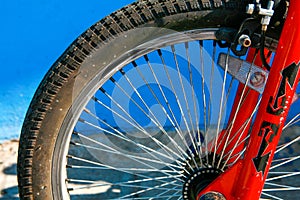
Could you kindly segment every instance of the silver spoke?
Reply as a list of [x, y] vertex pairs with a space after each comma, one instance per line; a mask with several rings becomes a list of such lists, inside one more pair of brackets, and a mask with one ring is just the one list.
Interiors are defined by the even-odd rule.
[[136, 128], [143, 133], [148, 137], [152, 139], [153, 141], [154, 142], [164, 150], [172, 159], [177, 160], [169, 153], [174, 153], [174, 155], [178, 156], [180, 159], [181, 157], [165, 145], [160, 142], [160, 141], [155, 138], [150, 134], [142, 127], [137, 123], [135, 119], [133, 119], [131, 115], [117, 102], [108, 94], [104, 91], [103, 91], [105, 95], [125, 113], [133, 122], [133, 123], [128, 120], [121, 115], [117, 112], [113, 110], [101, 102], [100, 100], [96, 99], [96, 102], [101, 104], [102, 105], [103, 105], [108, 109], [123, 119], [131, 125]]
[[291, 119], [283, 128], [283, 130], [284, 130], [289, 127], [299, 122], [300, 122], [300, 113], [299, 113]]
[[[176, 68], [178, 75], [181, 88], [181, 89], [183, 93], [185, 103], [186, 107], [189, 117], [190, 119], [191, 117], [190, 110], [187, 99], [186, 94], [186, 93], [183, 82], [182, 77], [180, 70], [179, 64], [177, 58], [176, 50], [174, 45], [171, 45], [171, 47], [175, 63]], [[186, 127], [187, 129], [188, 134], [191, 141], [194, 149], [197, 150], [196, 143], [195, 145], [194, 137], [191, 135], [192, 133], [190, 129], [188, 124], [187, 119], [183, 111], [182, 106], [180, 106], [180, 111]], [[195, 159], [194, 153], [190, 151], [192, 155], [192, 159], [196, 167], [199, 168], [199, 167]], [[194, 131], [193, 133], [195, 134]], [[192, 121], [191, 123], [193, 123]]]
[[[163, 154], [155, 150], [144, 145], [133, 140], [129, 138], [117, 129], [113, 127], [106, 122], [101, 119], [95, 115], [87, 109], [83, 110], [88, 113], [88, 114], [104, 124], [116, 132], [115, 133], [102, 128], [98, 126], [88, 122], [84, 120], [82, 120], [83, 122], [104, 132], [114, 136], [115, 137], [119, 138], [127, 142], [129, 142], [135, 145], [146, 152], [152, 157], [156, 159], [161, 160], [153, 154], [154, 153], [164, 157], [165, 158], [167, 158], [172, 161], [176, 161], [178, 164], [182, 164], [182, 163], [169, 157], [167, 157]], [[115, 134], [116, 133], [118, 134]]]
[[[176, 100], [176, 102], [180, 110], [180, 112], [183, 116], [182, 112], [183, 113], [181, 106], [181, 104], [179, 100], [179, 98], [177, 94], [175, 89], [174, 84], [170, 75], [169, 71], [166, 66], [166, 64], [161, 51], [158, 51], [158, 53], [160, 57], [162, 63], [164, 67], [165, 72], [167, 76], [167, 78], [170, 84], [171, 88]], [[179, 129], [179, 133], [182, 133], [182, 131], [179, 124], [178, 123], [176, 119], [176, 117], [169, 103], [167, 103], [168, 108], [171, 113], [172, 116], [176, 124], [176, 125]], [[183, 136], [182, 134], [179, 134], [180, 137], [185, 146], [186, 146], [188, 147], [188, 151], [193, 155], [190, 148], [189, 148], [186, 140]], [[191, 170], [192, 168], [192, 166], [191, 168], [190, 163], [187, 164], [190, 166]], [[194, 162], [195, 162], [194, 158], [193, 161]], [[189, 156], [188, 158], [190, 158]], [[184, 119], [184, 116], [183, 117]]]
[[171, 141], [178, 150], [180, 154], [180, 156], [175, 152], [171, 150], [170, 151], [177, 156], [182, 158], [183, 159], [184, 159], [184, 155], [181, 154], [186, 154], [179, 145], [176, 143], [159, 122], [158, 120], [152, 112], [151, 110], [140, 95], [138, 91], [134, 88], [135, 92], [136, 91], [143, 103], [146, 107], [152, 116], [152, 117], [145, 111], [143, 109], [136, 101], [132, 99], [128, 93], [117, 83], [115, 83], [118, 88], [121, 89], [124, 94], [140, 109], [142, 113], [143, 113], [159, 128]]
[[[224, 169], [230, 158], [232, 158], [233, 155], [232, 154], [237, 147], [241, 144], [245, 142], [245, 140], [249, 137], [244, 138], [241, 142], [242, 134], [240, 134], [233, 148], [228, 152], [230, 152], [228, 156], [227, 155], [228, 153], [224, 155], [228, 157], [227, 158], [223, 165], [224, 166], [220, 169]], [[250, 118], [248, 118], [246, 122], [245, 122], [241, 128], [242, 128], [244, 129], [240, 132], [240, 131], [239, 129], [233, 137], [234, 139], [236, 136], [236, 134], [241, 133], [242, 133], [247, 130], [246, 129], [251, 121], [252, 118], [256, 112], [259, 106], [260, 102], [261, 98], [258, 102], [258, 103], [255, 108], [251, 114]], [[230, 144], [233, 139], [232, 140], [228, 142], [228, 146]]]
[[[176, 161], [180, 163], [179, 161], [173, 158], [169, 157], [162, 153], [153, 149], [140, 144], [134, 142], [137, 146], [142, 148], [143, 150], [157, 154], [172, 161]], [[115, 136], [113, 133], [98, 126], [86, 121], [82, 119], [80, 119], [81, 122], [85, 124], [105, 132], [111, 134]], [[94, 142], [100, 145], [104, 145], [103, 144], [97, 141], [83, 135], [84, 134], [76, 133], [81, 135], [80, 136], [80, 137], [84, 137], [86, 139]], [[159, 160], [161, 160], [158, 157], [152, 154], [149, 154], [153, 157]], [[124, 138], [120, 138], [125, 140], [126, 141], [131, 142], [131, 140]]]
[[[152, 177], [140, 174], [136, 174], [132, 172], [128, 171], [124, 171], [116, 167], [111, 166], [107, 165], [97, 162], [92, 161], [82, 158], [71, 155], [68, 155], [69, 158], [72, 159], [86, 163], [87, 163], [102, 167], [105, 167], [109, 169], [125, 173], [126, 174], [130, 174], [138, 177], [145, 178], [150, 180], [154, 180], [165, 183], [170, 183], [167, 181], [163, 181], [156, 177]], [[168, 177], [171, 178], [175, 178], [172, 176]], [[173, 185], [175, 184], [171, 183], [169, 184], [173, 184]], [[176, 179], [175, 183], [177, 181]], [[179, 180], [181, 181], [180, 178]], [[177, 177], [176, 178], [177, 180]]]
[[[157, 180], [170, 179], [170, 177], [158, 177], [158, 178], [150, 180], [149, 179], [130, 181], [125, 182], [109, 183], [103, 183], [103, 181], [90, 181], [86, 180], [68, 179], [69, 184], [70, 183], [85, 184], [87, 185], [81, 186], [76, 186], [69, 189], [71, 190], [78, 190], [96, 187], [113, 186], [120, 186], [124, 187], [135, 188], [149, 189], [153, 188], [149, 186], [135, 185], [138, 183], [143, 183]], [[166, 188], [160, 187], [162, 188], [157, 188], [157, 190], [168, 191], [176, 191], [179, 189]], [[181, 185], [180, 186], [179, 184], [174, 187], [180, 187]], [[174, 183], [173, 185], [175, 185]]]
[[155, 189], [163, 187], [169, 184], [173, 184], [177, 181], [173, 181], [169, 183], [166, 183], [154, 186], [150, 188], [142, 190], [137, 191], [139, 192], [134, 192], [120, 197], [117, 199], [126, 199], [126, 198], [134, 196], [140, 194], [148, 192], [152, 190], [157, 190]]
[[300, 157], [300, 155], [297, 156], [288, 158], [287, 160], [278, 164], [274, 165], [273, 164], [270, 168], [270, 170], [272, 170], [281, 166], [289, 163], [294, 161], [295, 160], [299, 159]]
[[284, 199], [277, 197], [273, 195], [267, 194], [269, 193], [262, 192], [262, 196], [263, 195], [270, 197], [274, 199], [280, 200], [284, 200]]
[[[180, 136], [182, 140], [183, 141], [185, 146], [189, 149], [189, 147], [186, 142], [184, 138], [183, 140], [183, 134], [182, 130], [178, 128], [180, 126], [174, 124], [174, 122], [169, 115], [157, 97], [156, 96], [156, 100], [160, 103], [159, 104], [163, 111], [166, 115], [167, 117], [170, 121], [172, 125]], [[158, 85], [160, 92], [162, 95], [166, 104], [168, 104], [168, 101], [166, 96], [165, 93], [164, 93], [160, 83], [159, 82], [156, 74], [150, 62], [148, 57], [145, 57], [145, 58], [150, 69], [155, 80], [157, 85]], [[183, 151], [181, 147], [178, 144], [177, 146], [183, 154], [185, 154], [186, 157], [188, 157], [188, 156], [185, 151]]]
[[[112, 154], [112, 155], [117, 154], [115, 155], [120, 155], [127, 158], [135, 161], [141, 163], [139, 164], [145, 165], [149, 167], [153, 170], [158, 170], [145, 162], [148, 162], [158, 164], [169, 167], [169, 168], [173, 170], [173, 172], [177, 172], [178, 169], [182, 169], [182, 167], [175, 165], [171, 164], [167, 164], [167, 163], [160, 160], [149, 159], [149, 158], [131, 155], [123, 153], [109, 146], [103, 144], [96, 141], [92, 141], [95, 143], [106, 148], [107, 149], [96, 147], [90, 146], [78, 143], [73, 143], [74, 145], [84, 147], [87, 149], [91, 149], [99, 151], [101, 151]], [[79, 136], [89, 140], [89, 138], [85, 137], [84, 136], [79, 134]], [[173, 169], [176, 168], [177, 168], [177, 170]], [[123, 169], [122, 167], [121, 169]]]
[[[149, 90], [154, 98], [155, 98], [156, 102], [163, 107], [160, 101], [155, 93], [148, 82], [147, 81], [145, 77], [139, 68], [136, 67], [137, 65], [134, 61], [133, 64], [139, 75], [143, 80]], [[184, 139], [182, 131], [176, 128], [175, 130], [176, 130], [183, 142], [186, 147], [187, 147], [188, 151], [191, 151], [188, 145], [187, 144], [185, 139]], [[169, 137], [173, 144], [174, 142], [176, 147], [177, 146], [179, 147], [177, 148], [181, 149], [181, 153], [184, 153], [186, 157], [190, 157], [182, 150], [183, 149], [177, 145], [176, 145], [176, 142], [171, 138], [173, 137]], [[188, 162], [189, 168], [193, 170], [193, 168]], [[176, 93], [175, 89], [174, 92], [175, 96], [177, 96]], [[166, 131], [161, 130], [167, 135]], [[165, 109], [163, 108], [163, 109], [165, 113]], [[150, 68], [151, 69], [152, 69], [151, 65]], [[182, 158], [183, 159], [184, 159], [183, 155]], [[158, 85], [160, 85], [159, 82]], [[172, 121], [171, 119], [170, 121]], [[148, 65], [149, 67], [149, 64]]]
[[[169, 170], [159, 169], [155, 169], [139, 168], [124, 168], [120, 167], [119, 169], [121, 169], [123, 171], [127, 171], [144, 172], [159, 172], [172, 173], [179, 174], [178, 171]], [[98, 166], [98, 167], [91, 166], [77, 165], [68, 165], [68, 168], [77, 169], [83, 169], [100, 170], [109, 170], [109, 168], [103, 167]]]
[[[195, 123], [196, 128], [195, 129], [193, 125], [194, 123], [191, 121], [192, 128], [193, 132], [198, 136], [194, 137], [199, 141], [196, 144], [196, 149], [200, 162], [200, 167], [204, 166], [203, 165], [201, 157], [202, 153], [203, 154], [201, 146], [201, 133], [199, 127], [199, 120], [198, 115], [197, 102], [195, 93], [193, 75], [191, 65], [191, 60], [189, 50], [189, 42], [188, 44], [186, 41], [185, 46], [186, 55], [188, 63], [189, 79], [190, 83], [192, 87], [191, 90], [192, 94], [192, 98], [195, 121], [197, 123]], [[191, 119], [192, 119], [191, 115], [190, 118]]]
[[[271, 181], [285, 178], [295, 176], [300, 175], [300, 172], [281, 172], [282, 175], [281, 176], [277, 176], [269, 178], [266, 179], [266, 183], [267, 182]], [[272, 172], [271, 172], [268, 174], [272, 174]], [[274, 171], [273, 175], [275, 173]]]
[[[223, 79], [221, 94], [220, 102], [219, 115], [217, 125], [217, 129], [216, 136], [214, 140], [214, 149], [213, 160], [212, 165], [214, 166], [215, 164], [217, 148], [217, 138], [219, 138], [219, 136], [221, 129], [221, 115], [223, 108], [223, 104], [225, 92], [225, 86], [227, 78], [228, 66], [228, 58], [227, 56], [225, 63], [225, 71]], [[231, 53], [230, 52], [230, 50], [228, 47], [228, 51], [227, 54]]]
[[277, 184], [267, 182], [266, 185], [273, 186], [277, 187], [275, 188], [271, 188], [263, 189], [263, 192], [267, 192], [282, 191], [296, 191], [300, 190], [300, 187], [295, 187], [287, 185]]
[[300, 136], [299, 136], [294, 139], [290, 141], [289, 142], [282, 145], [281, 145], [276, 149], [275, 154], [283, 150], [291, 145], [296, 143], [296, 142], [300, 141]]
[[[246, 78], [246, 83], [243, 88], [242, 93], [237, 106], [231, 125], [230, 125], [228, 133], [226, 134], [226, 138], [223, 150], [222, 150], [219, 161], [217, 167], [217, 169], [220, 165], [222, 160], [229, 141], [231, 136], [234, 125], [238, 115], [239, 112], [240, 114], [240, 109], [244, 101], [244, 97], [245, 99], [247, 95], [246, 91], [247, 89], [247, 87], [246, 87], [250, 79], [250, 72], [256, 58], [257, 54], [257, 51], [253, 59]], [[255, 112], [255, 108], [249, 119], [249, 123], [251, 119]], [[241, 133], [236, 143], [237, 145], [242, 136], [242, 134]], [[225, 162], [227, 163], [230, 158], [230, 155]], [[238, 146], [236, 145], [235, 144], [234, 149]], [[224, 165], [221, 169], [222, 169], [226, 166]], [[244, 130], [245, 130], [247, 126], [246, 125]]]

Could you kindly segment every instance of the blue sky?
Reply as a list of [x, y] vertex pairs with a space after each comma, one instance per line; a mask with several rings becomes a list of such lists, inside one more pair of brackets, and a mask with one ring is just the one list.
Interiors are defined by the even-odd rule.
[[0, 36], [1, 40], [0, 47], [0, 62], [1, 66], [0, 81], [0, 142], [7, 139], [18, 137], [25, 114], [35, 90], [45, 74], [52, 64], [77, 37], [89, 27], [96, 22], [110, 13], [134, 1], [132, 0], [117, 0], [113, 1], [103, 0], [99, 1], [95, 0], [82, 1], [76, 0], [33, 0], [29, 1], [23, 0], [0, 0], [0, 21], [1, 27]]

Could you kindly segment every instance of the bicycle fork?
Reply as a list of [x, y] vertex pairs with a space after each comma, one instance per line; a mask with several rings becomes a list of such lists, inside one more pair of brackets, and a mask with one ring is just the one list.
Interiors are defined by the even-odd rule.
[[[296, 10], [300, 8], [300, 1], [296, 0], [291, 0], [289, 10], [279, 42], [276, 53], [262, 97], [252, 129], [250, 134], [250, 138], [243, 158], [229, 168], [215, 180], [211, 184], [198, 194], [197, 199], [200, 199], [207, 194], [213, 193], [222, 194], [226, 200], [241, 199], [246, 200], [255, 199], [259, 199], [277, 146], [282, 130], [300, 78], [300, 39], [299, 35], [300, 31], [300, 13]], [[246, 98], [257, 97], [255, 93]]]

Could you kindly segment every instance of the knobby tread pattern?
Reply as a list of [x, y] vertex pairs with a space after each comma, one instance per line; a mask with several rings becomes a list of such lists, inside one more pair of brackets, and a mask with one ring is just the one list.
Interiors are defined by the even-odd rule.
[[33, 199], [32, 178], [32, 160], [35, 151], [39, 148], [36, 143], [39, 135], [39, 130], [46, 115], [60, 90], [72, 77], [76, 76], [77, 71], [87, 56], [122, 33], [151, 21], [154, 21], [160, 18], [180, 13], [184, 13], [219, 8], [227, 8], [242, 9], [246, 0], [140, 0], [129, 5], [111, 14], [92, 26], [74, 41], [58, 60], [54, 64], [45, 76], [34, 96], [26, 115], [22, 130], [18, 156], [18, 173], [19, 191], [21, 199]]

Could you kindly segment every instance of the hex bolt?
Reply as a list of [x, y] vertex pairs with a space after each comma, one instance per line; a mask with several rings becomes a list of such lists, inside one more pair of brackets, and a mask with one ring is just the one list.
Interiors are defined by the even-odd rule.
[[249, 36], [244, 34], [242, 34], [239, 38], [238, 40], [239, 44], [245, 47], [250, 47], [251, 45], [251, 40]]

